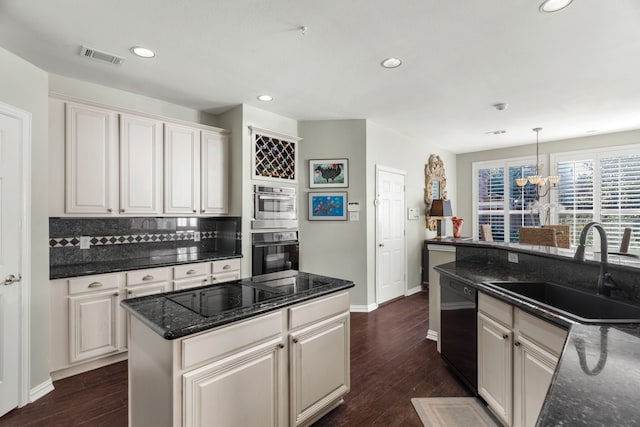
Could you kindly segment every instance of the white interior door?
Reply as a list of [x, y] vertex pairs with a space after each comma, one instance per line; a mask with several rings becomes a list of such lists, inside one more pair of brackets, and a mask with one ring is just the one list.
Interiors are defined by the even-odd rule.
[[20, 316], [21, 296], [20, 292], [22, 227], [22, 167], [23, 121], [3, 105], [0, 105], [0, 416], [18, 406], [20, 394]]
[[376, 220], [377, 224], [376, 241], [376, 269], [377, 303], [382, 303], [397, 297], [404, 295], [406, 287], [406, 262], [405, 221], [404, 217], [405, 203], [405, 172], [380, 167], [376, 168], [376, 199], [377, 209]]

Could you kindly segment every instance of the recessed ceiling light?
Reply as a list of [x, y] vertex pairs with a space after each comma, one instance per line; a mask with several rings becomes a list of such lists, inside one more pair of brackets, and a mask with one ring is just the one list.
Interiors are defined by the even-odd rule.
[[151, 58], [155, 57], [155, 52], [149, 49], [142, 47], [137, 46], [139, 47], [133, 47], [129, 50], [133, 53], [138, 56], [144, 58]]
[[385, 68], [395, 68], [399, 67], [402, 63], [401, 59], [391, 57], [384, 59], [381, 63], [381, 65]]
[[546, 0], [539, 6], [539, 11], [548, 13], [555, 12], [561, 10], [565, 8], [571, 4], [573, 0]]
[[257, 97], [258, 100], [268, 102], [273, 100], [273, 97], [265, 94], [266, 95], [261, 95]]

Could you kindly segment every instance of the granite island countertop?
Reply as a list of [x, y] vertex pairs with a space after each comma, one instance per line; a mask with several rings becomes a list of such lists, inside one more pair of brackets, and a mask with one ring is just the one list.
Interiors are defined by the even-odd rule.
[[[356, 285], [351, 281], [308, 273], [290, 270], [270, 274], [186, 290], [177, 291], [124, 300], [120, 303], [123, 308], [164, 338], [170, 340], [200, 332], [252, 317], [315, 298], [351, 288]], [[231, 291], [260, 292], [269, 294], [266, 299], [258, 301], [250, 298], [243, 301], [241, 305], [227, 310], [213, 309], [204, 314], [175, 301], [180, 301], [180, 297], [192, 295], [196, 298], [201, 293], [225, 288]]]
[[203, 262], [237, 258], [241, 258], [242, 255], [226, 252], [198, 252], [192, 253], [178, 254], [140, 258], [135, 258], [116, 260], [105, 262], [91, 262], [87, 263], [55, 266], [50, 267], [50, 280], [72, 277], [76, 277], [97, 274], [111, 273], [149, 268], [172, 266], [182, 264]]
[[[520, 272], [501, 265], [482, 264], [465, 261], [457, 261], [434, 267], [442, 274], [460, 280], [488, 294], [568, 329], [569, 333], [561, 356], [537, 422], [537, 427], [557, 426], [640, 426], [637, 404], [640, 400], [640, 324], [583, 324], [573, 318], [498, 290], [482, 283], [491, 281], [516, 280], [534, 281], [543, 280], [540, 273]], [[579, 354], [584, 352], [584, 358]]]

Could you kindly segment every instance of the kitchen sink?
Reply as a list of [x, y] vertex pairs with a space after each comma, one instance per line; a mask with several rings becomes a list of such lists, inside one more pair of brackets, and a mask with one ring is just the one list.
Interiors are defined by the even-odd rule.
[[493, 281], [486, 284], [512, 295], [559, 312], [584, 323], [640, 323], [640, 306], [616, 300], [600, 295], [548, 282], [524, 281]]

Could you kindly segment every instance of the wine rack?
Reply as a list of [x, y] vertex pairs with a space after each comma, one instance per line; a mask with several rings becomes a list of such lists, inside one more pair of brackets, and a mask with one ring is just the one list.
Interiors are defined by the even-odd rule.
[[295, 157], [296, 143], [256, 133], [254, 143], [255, 157], [254, 178], [262, 178], [281, 179], [287, 181], [295, 181], [296, 177], [295, 162]]

